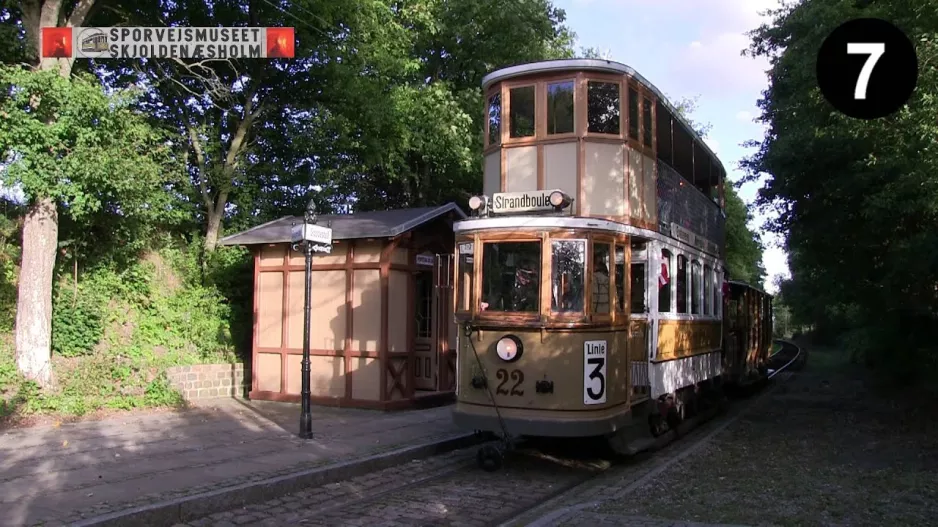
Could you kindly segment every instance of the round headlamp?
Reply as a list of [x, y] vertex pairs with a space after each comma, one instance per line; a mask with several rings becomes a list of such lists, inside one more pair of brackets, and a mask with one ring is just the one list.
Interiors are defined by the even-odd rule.
[[523, 347], [520, 339], [513, 335], [507, 335], [499, 340], [496, 345], [496, 354], [504, 361], [509, 362], [513, 362], [517, 360], [521, 357], [523, 351]]

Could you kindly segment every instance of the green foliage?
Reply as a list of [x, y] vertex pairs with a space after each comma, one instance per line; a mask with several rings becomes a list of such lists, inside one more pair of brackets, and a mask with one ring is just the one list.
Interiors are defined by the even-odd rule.
[[[815, 325], [819, 337], [831, 343], [841, 337], [854, 356], [900, 382], [936, 381], [938, 370], [933, 359], [938, 315], [938, 230], [931, 228], [938, 220], [938, 147], [935, 142], [938, 107], [938, 70], [932, 66], [938, 58], [938, 2], [884, 1], [860, 2], [838, 0], [826, 2], [808, 1], [776, 10], [773, 22], [753, 31], [751, 53], [771, 58], [770, 86], [759, 103], [769, 129], [756, 154], [744, 163], [752, 180], [766, 173], [769, 177], [760, 193], [760, 205], [773, 207], [780, 215], [766, 227], [786, 234], [793, 279], [782, 287], [795, 323]], [[918, 85], [907, 105], [892, 116], [874, 121], [855, 120], [839, 114], [822, 97], [815, 83], [815, 57], [822, 40], [838, 25], [857, 16], [888, 19], [908, 34], [916, 47], [920, 65]]]
[[132, 110], [134, 93], [120, 91], [107, 96], [93, 77], [78, 75], [70, 81], [53, 72], [1, 66], [0, 73], [0, 154], [9, 163], [1, 174], [4, 187], [20, 186], [30, 201], [39, 196], [55, 198], [67, 216], [79, 219], [105, 210], [122, 221], [157, 222], [169, 211], [170, 195], [162, 188], [174, 171], [168, 139], [147, 123], [145, 118]]

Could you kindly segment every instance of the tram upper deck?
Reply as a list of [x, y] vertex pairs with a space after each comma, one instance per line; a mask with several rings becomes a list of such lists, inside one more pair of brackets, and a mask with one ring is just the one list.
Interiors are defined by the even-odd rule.
[[523, 64], [494, 71], [483, 79], [486, 102], [483, 195], [558, 189], [573, 197], [569, 213], [574, 216], [600, 218], [657, 232], [722, 258], [724, 241], [725, 167], [659, 90], [630, 67], [611, 61], [591, 59], [568, 59]]

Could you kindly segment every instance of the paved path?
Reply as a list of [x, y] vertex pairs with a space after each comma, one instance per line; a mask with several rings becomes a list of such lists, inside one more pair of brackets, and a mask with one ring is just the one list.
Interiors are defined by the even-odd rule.
[[90, 422], [0, 431], [0, 526], [68, 523], [93, 516], [262, 479], [450, 437], [463, 431], [451, 424], [450, 407], [391, 413], [362, 410], [313, 408], [313, 440], [305, 441], [298, 438], [299, 405], [219, 399], [209, 405], [178, 413], [140, 415]]

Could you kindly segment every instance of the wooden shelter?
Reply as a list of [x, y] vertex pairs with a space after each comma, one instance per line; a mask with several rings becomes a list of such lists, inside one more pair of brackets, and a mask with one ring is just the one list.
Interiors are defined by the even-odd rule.
[[[332, 253], [313, 256], [310, 341], [312, 403], [317, 404], [382, 409], [386, 410], [445, 403], [452, 400], [455, 390], [455, 350], [456, 328], [452, 311], [452, 256], [454, 252], [453, 221], [466, 217], [456, 204], [452, 203], [443, 206], [320, 216], [320, 225], [331, 224], [334, 239]], [[300, 401], [304, 314], [305, 256], [291, 245], [291, 227], [303, 219], [291, 215], [221, 239], [220, 244], [248, 246], [254, 255], [254, 307], [251, 399]]]

